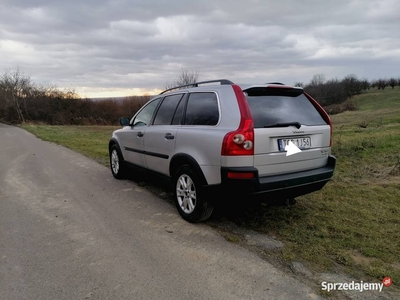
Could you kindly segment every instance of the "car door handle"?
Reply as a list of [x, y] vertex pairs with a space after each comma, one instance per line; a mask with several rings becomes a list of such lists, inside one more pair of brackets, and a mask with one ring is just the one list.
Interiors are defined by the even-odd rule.
[[137, 137], [143, 137], [144, 135], [144, 133], [140, 132], [138, 132], [137, 135]]
[[170, 133], [166, 133], [165, 135], [165, 139], [170, 140], [174, 139], [174, 135], [173, 135]]

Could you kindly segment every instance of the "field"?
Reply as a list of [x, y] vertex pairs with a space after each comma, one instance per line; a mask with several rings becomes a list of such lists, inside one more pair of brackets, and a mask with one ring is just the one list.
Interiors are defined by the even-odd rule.
[[[323, 272], [338, 270], [364, 281], [370, 280], [379, 281], [386, 276], [391, 276], [395, 285], [400, 286], [400, 87], [393, 90], [389, 87], [385, 91], [373, 89], [348, 101], [354, 101], [358, 110], [331, 116], [334, 124], [333, 153], [338, 158], [337, 167], [333, 180], [321, 191], [298, 198], [295, 206], [259, 206], [249, 207], [240, 213], [216, 218], [218, 223], [226, 218], [242, 228], [250, 229], [276, 237], [286, 245], [277, 254], [282, 262], [300, 261], [315, 272]], [[108, 153], [107, 144], [114, 127], [96, 126], [51, 126], [27, 124], [21, 126], [42, 139], [60, 144], [93, 158], [104, 165], [108, 165]], [[228, 239], [234, 242], [240, 242], [240, 236], [231, 235]]]

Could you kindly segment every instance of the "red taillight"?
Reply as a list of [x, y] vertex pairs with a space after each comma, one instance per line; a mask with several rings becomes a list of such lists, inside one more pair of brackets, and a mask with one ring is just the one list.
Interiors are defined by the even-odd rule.
[[319, 103], [308, 94], [305, 91], [304, 94], [310, 101], [320, 114], [324, 120], [330, 127], [330, 148], [332, 145], [332, 122], [329, 116]]
[[[245, 120], [243, 126], [239, 127], [239, 129], [235, 131], [229, 133], [225, 135], [222, 146], [221, 155], [226, 155], [230, 156], [235, 155], [254, 155], [254, 139], [253, 120]], [[237, 143], [237, 135], [241, 135], [243, 138], [243, 142]]]
[[234, 91], [237, 99], [241, 117], [240, 123], [238, 129], [234, 131], [227, 133], [225, 136], [222, 144], [221, 155], [231, 156], [238, 155], [254, 155], [254, 125], [249, 106], [242, 90], [238, 85], [231, 85]]
[[227, 174], [227, 178], [232, 179], [246, 179], [255, 178], [255, 174], [250, 172], [228, 172]]

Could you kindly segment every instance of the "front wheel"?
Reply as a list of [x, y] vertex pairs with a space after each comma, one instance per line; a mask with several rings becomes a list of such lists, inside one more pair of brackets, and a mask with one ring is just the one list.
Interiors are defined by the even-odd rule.
[[188, 165], [182, 165], [176, 173], [173, 180], [174, 192], [174, 201], [179, 213], [186, 221], [194, 223], [203, 221], [209, 218], [213, 212], [214, 206], [212, 202], [206, 199], [202, 184], [200, 179], [196, 172]]
[[111, 171], [113, 175], [116, 179], [123, 179], [125, 176], [126, 170], [125, 163], [122, 157], [122, 155], [118, 146], [119, 145], [114, 144], [111, 148], [109, 153], [110, 157], [110, 163]]

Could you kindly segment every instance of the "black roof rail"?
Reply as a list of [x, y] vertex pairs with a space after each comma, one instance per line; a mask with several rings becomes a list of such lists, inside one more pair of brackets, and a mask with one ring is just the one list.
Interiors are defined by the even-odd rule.
[[179, 89], [186, 87], [198, 87], [199, 84], [215, 83], [218, 82], [222, 85], [230, 85], [235, 84], [231, 81], [226, 79], [220, 79], [216, 80], [213, 80], [197, 82], [184, 85], [174, 87], [167, 89], [160, 93], [160, 95], [172, 90]]

